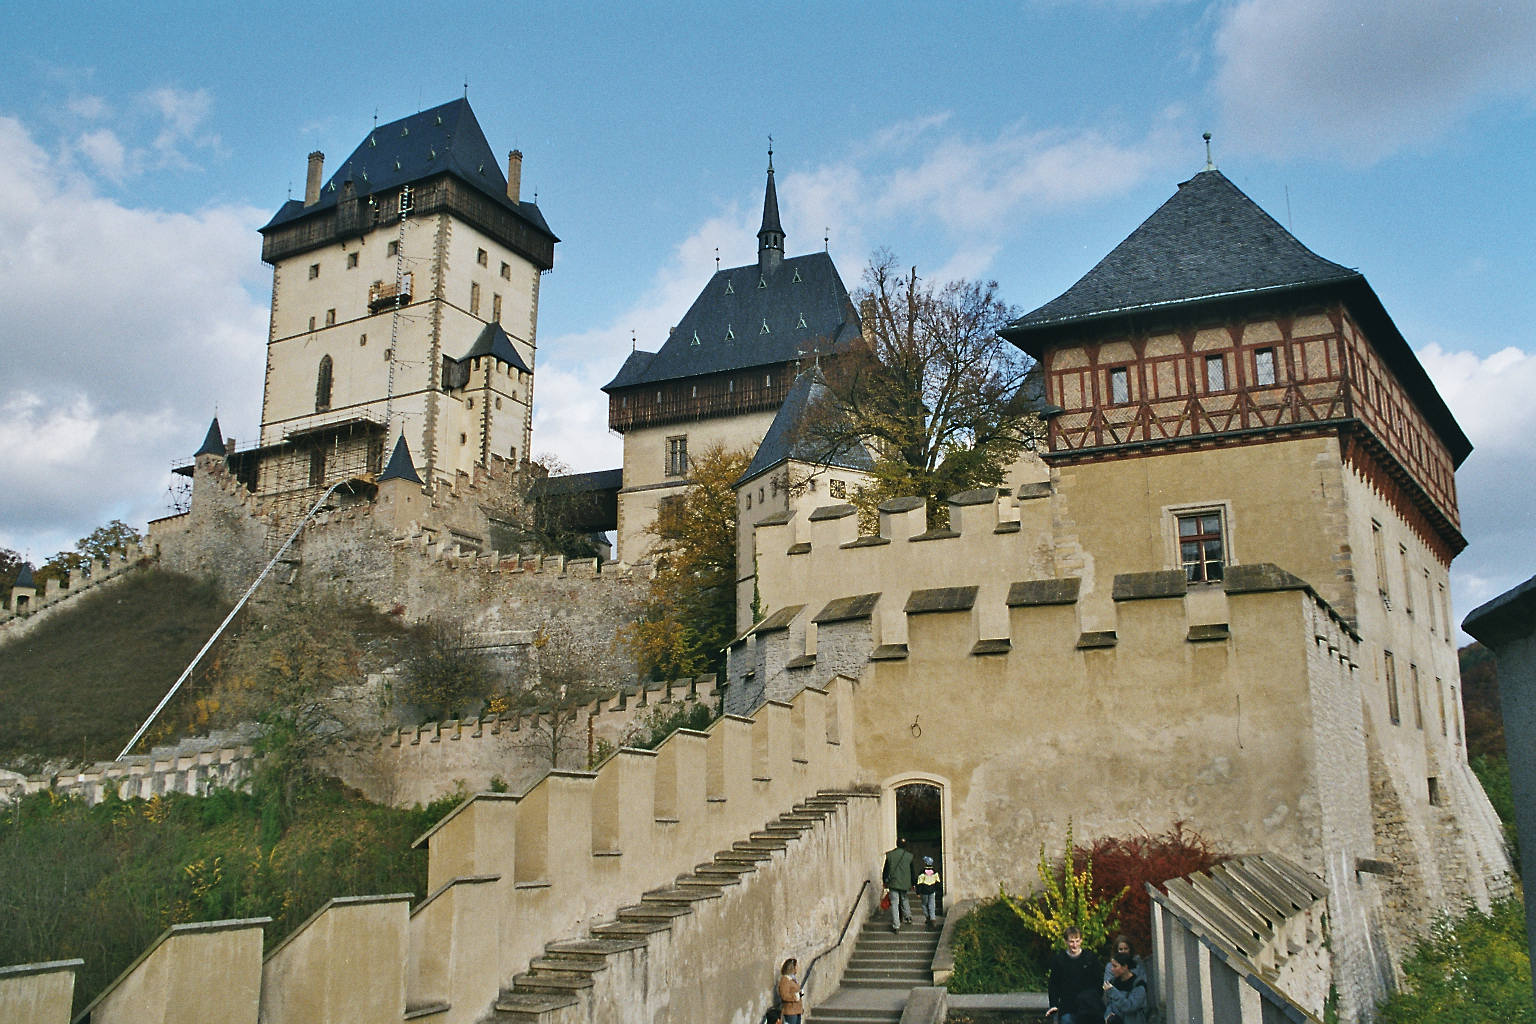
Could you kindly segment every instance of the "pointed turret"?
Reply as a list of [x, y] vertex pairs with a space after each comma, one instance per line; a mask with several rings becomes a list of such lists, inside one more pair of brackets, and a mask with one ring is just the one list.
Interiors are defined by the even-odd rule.
[[201, 446], [194, 454], [194, 458], [205, 455], [215, 455], [222, 456], [226, 454], [225, 443], [216, 414], [211, 422], [204, 440]]
[[32, 567], [30, 562], [23, 562], [18, 572], [18, 574], [13, 584], [13, 588], [31, 588], [35, 589], [35, 581]]
[[765, 271], [776, 266], [783, 259], [785, 236], [781, 224], [777, 199], [772, 161], [772, 150], [770, 145], [762, 223], [758, 233], [759, 243], [759, 267]]
[[391, 480], [397, 479], [413, 482], [419, 485], [423, 484], [414, 466], [403, 432], [399, 437], [386, 467], [377, 480], [381, 483]]

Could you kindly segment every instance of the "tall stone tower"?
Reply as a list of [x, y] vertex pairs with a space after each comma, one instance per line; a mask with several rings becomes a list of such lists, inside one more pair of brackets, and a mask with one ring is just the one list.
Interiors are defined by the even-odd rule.
[[385, 449], [403, 435], [429, 487], [495, 459], [526, 460], [530, 442], [540, 273], [551, 268], [556, 240], [536, 205], [520, 198], [521, 152], [510, 152], [504, 175], [466, 99], [459, 99], [374, 128], [327, 180], [321, 152], [310, 153], [304, 200], [288, 200], [263, 229], [263, 260], [273, 266], [272, 300], [259, 451], [230, 463], [247, 484], [266, 496], [301, 495], [354, 474], [379, 471]]

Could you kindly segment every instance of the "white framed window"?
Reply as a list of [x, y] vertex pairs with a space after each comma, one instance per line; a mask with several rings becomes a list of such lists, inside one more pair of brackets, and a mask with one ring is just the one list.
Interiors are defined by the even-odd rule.
[[1275, 350], [1271, 348], [1257, 349], [1254, 354], [1255, 376], [1255, 381], [1258, 386], [1273, 386], [1276, 382]]
[[687, 446], [686, 434], [667, 438], [666, 443], [665, 476], [686, 476], [688, 467]]
[[1108, 381], [1109, 399], [1111, 404], [1124, 404], [1130, 402], [1128, 367], [1115, 367], [1108, 370]]
[[1224, 357], [1220, 355], [1212, 355], [1205, 358], [1205, 368], [1206, 388], [1207, 392], [1216, 392], [1223, 391], [1227, 388]]
[[1182, 511], [1174, 514], [1180, 562], [1188, 582], [1220, 582], [1224, 577], [1224, 567], [1227, 561], [1225, 518], [1220, 508]]

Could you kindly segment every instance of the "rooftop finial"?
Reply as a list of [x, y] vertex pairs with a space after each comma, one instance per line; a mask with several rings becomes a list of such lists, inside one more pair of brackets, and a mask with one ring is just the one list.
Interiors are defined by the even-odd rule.
[[758, 232], [759, 244], [759, 266], [765, 273], [779, 265], [783, 257], [785, 236], [780, 220], [772, 162], [772, 139], [769, 135], [769, 160], [764, 201], [762, 226]]
[[714, 251], [715, 251], [715, 255], [716, 269], [718, 273], [720, 269], [720, 262], [719, 247], [717, 246]]
[[632, 354], [637, 348], [637, 332], [632, 328]]
[[773, 141], [770, 133], [768, 136], [768, 173], [773, 174], [773, 165], [772, 161], [773, 151]]
[[463, 97], [467, 100], [467, 94], [469, 86], [469, 80], [467, 74], [464, 79], [463, 88]]
[[829, 252], [829, 245], [830, 229], [829, 226], [824, 227], [824, 252]]
[[1204, 170], [1209, 171], [1216, 169], [1211, 154], [1211, 144], [1212, 134], [1208, 131], [1203, 133], [1203, 137], [1206, 149], [1206, 164]]

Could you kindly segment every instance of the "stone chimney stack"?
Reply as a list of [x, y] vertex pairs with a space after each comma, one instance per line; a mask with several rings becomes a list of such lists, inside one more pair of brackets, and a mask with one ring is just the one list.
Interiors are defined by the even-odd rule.
[[523, 156], [520, 150], [513, 149], [508, 155], [507, 180], [507, 197], [515, 203], [520, 202], [520, 185], [522, 161]]
[[314, 206], [319, 201], [322, 182], [324, 155], [322, 151], [314, 151], [309, 154], [304, 206]]

